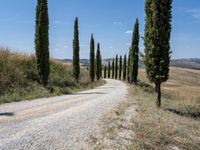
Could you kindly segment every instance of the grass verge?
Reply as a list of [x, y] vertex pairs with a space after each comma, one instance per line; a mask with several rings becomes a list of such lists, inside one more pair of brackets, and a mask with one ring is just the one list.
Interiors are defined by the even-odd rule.
[[73, 77], [73, 72], [71, 64], [64, 63], [54, 60], [50, 60], [50, 66], [51, 70], [49, 78], [49, 83], [47, 87], [41, 86], [38, 82], [38, 78], [36, 66], [35, 57], [15, 52], [12, 52], [8, 49], [0, 48], [0, 104], [19, 101], [45, 97], [55, 96], [64, 94], [68, 94], [88, 89], [96, 87], [105, 83], [103, 80], [99, 81], [95, 81], [94, 83], [91, 83], [88, 72], [85, 68], [81, 67], [80, 81], [77, 85]]

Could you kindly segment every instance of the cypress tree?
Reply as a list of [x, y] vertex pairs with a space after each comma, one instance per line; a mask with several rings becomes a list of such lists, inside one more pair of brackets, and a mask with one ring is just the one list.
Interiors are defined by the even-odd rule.
[[119, 80], [121, 80], [122, 74], [122, 56], [120, 56], [119, 67]]
[[50, 71], [49, 54], [49, 25], [48, 8], [48, 4], [47, 0], [39, 0], [37, 1], [36, 12], [35, 31], [35, 47], [36, 57], [37, 69], [40, 81], [40, 83], [42, 83], [44, 87], [45, 86], [48, 84], [48, 79]]
[[127, 68], [127, 80], [129, 84], [130, 82], [130, 71], [131, 65], [130, 67], [131, 63], [130, 64], [131, 61], [131, 57], [130, 59], [131, 55], [130, 57], [131, 49], [130, 47], [129, 49], [128, 61]]
[[127, 59], [126, 55], [124, 55], [123, 68], [123, 80], [126, 81], [126, 77], [127, 67]]
[[111, 67], [110, 64], [110, 60], [108, 63], [108, 78], [112, 77], [110, 75], [110, 71]]
[[118, 79], [118, 55], [116, 55], [115, 62], [115, 79]]
[[94, 82], [95, 76], [95, 44], [93, 34], [91, 35], [90, 48], [90, 78], [92, 82]]
[[145, 7], [146, 16], [145, 33], [144, 41], [145, 49], [145, 63], [147, 75], [149, 80], [155, 84], [156, 98], [156, 106], [159, 107], [161, 106], [161, 85], [162, 83], [167, 81], [169, 77], [170, 52], [170, 42], [171, 30], [172, 10], [171, 12], [172, 6], [172, 0], [146, 0]]
[[101, 50], [100, 52], [100, 77], [103, 77], [102, 72], [103, 68], [102, 67], [102, 59]]
[[112, 79], [114, 79], [115, 75], [115, 64], [114, 66], [115, 62], [113, 58], [112, 65]]
[[104, 78], [107, 78], [107, 66], [105, 64], [104, 69]]
[[131, 83], [135, 83], [136, 84], [137, 82], [138, 72], [138, 68], [139, 52], [139, 37], [140, 39], [139, 32], [139, 23], [138, 19], [136, 19], [135, 26], [134, 25], [134, 30], [132, 39], [131, 54]]
[[96, 60], [96, 74], [97, 80], [100, 80], [101, 76], [101, 58], [100, 49], [100, 45], [98, 42], [97, 47]]
[[79, 60], [80, 62], [79, 58], [80, 60], [79, 55], [80, 48], [79, 45], [79, 38], [78, 23], [78, 18], [76, 17], [74, 25], [74, 32], [73, 47], [73, 71], [75, 79], [77, 83], [79, 82], [80, 70], [80, 65]]

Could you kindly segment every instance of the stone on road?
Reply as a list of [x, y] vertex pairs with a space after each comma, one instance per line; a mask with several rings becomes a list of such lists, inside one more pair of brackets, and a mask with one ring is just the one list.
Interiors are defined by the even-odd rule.
[[98, 87], [94, 89], [69, 95], [60, 96], [49, 98], [45, 98], [29, 101], [25, 101], [14, 103], [0, 105], [0, 150], [25, 150], [29, 149], [40, 150], [52, 150], [56, 149], [65, 150], [75, 150], [84, 148], [89, 138], [99, 132], [98, 124], [102, 116], [113, 109], [118, 103], [126, 99], [128, 92], [126, 84], [120, 81], [108, 79], [106, 85]]

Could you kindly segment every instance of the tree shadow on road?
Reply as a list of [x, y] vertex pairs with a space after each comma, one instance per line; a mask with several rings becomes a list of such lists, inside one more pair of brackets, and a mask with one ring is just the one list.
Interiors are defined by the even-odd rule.
[[0, 113], [0, 116], [12, 116], [16, 115], [12, 112], [3, 112], [5, 113]]
[[101, 95], [106, 94], [108, 93], [98, 92], [87, 92], [89, 93], [85, 92], [87, 93], [80, 93], [70, 94], [73, 95]]

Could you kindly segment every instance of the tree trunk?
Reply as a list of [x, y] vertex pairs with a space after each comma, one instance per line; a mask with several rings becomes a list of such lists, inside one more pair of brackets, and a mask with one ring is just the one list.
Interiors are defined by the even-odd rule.
[[156, 94], [156, 105], [159, 109], [161, 106], [161, 84], [160, 83], [156, 83], [156, 88], [155, 86]]

